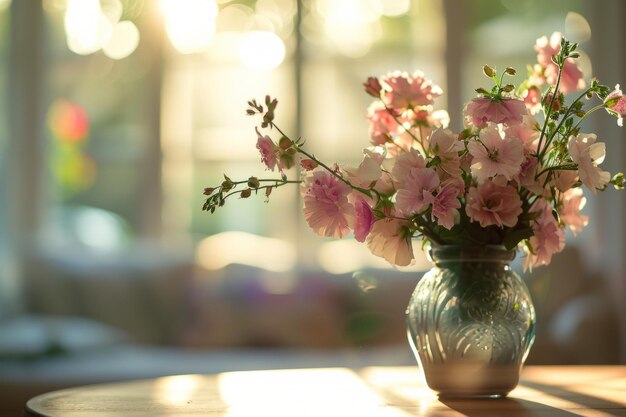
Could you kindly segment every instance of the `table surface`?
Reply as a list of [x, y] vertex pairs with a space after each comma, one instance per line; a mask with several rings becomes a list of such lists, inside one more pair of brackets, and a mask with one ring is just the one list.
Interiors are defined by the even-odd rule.
[[26, 415], [37, 416], [71, 417], [88, 416], [98, 417], [123, 416], [135, 417], [154, 416], [184, 416], [235, 417], [258, 416], [288, 417], [309, 416], [323, 417], [346, 416], [370, 417], [435, 416], [445, 417], [460, 416], [474, 417], [517, 416], [596, 416], [601, 417], [626, 416], [626, 366], [529, 366], [524, 369], [520, 384], [507, 398], [471, 400], [440, 400], [421, 382], [417, 367], [374, 367], [357, 370], [338, 368], [235, 372], [212, 375], [185, 375], [164, 377], [146, 380], [86, 386], [52, 392], [35, 397], [28, 402]]

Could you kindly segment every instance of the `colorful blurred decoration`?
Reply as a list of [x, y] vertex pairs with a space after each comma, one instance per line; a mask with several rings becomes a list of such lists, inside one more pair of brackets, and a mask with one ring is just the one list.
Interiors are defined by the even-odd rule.
[[96, 175], [96, 165], [94, 160], [83, 151], [89, 132], [89, 119], [87, 113], [83, 107], [64, 99], [59, 99], [50, 106], [47, 119], [52, 138], [51, 159], [50, 163], [53, 175], [59, 187], [61, 198], [68, 198], [78, 192], [88, 188], [94, 183]]
[[82, 107], [69, 101], [60, 98], [51, 105], [48, 114], [48, 118], [49, 126], [56, 139], [62, 142], [74, 143], [83, 141], [89, 133], [89, 122], [87, 113]]

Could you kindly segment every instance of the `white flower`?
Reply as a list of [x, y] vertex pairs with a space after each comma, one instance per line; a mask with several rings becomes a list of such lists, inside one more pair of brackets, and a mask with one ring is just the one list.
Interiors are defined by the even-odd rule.
[[595, 134], [580, 134], [575, 137], [571, 136], [568, 142], [568, 150], [571, 157], [572, 161], [578, 165], [578, 171], [581, 182], [587, 186], [591, 191], [595, 193], [597, 189], [602, 189], [610, 180], [610, 173], [606, 171], [602, 171], [598, 166], [604, 160], [606, 152], [604, 143], [600, 142], [596, 142], [597, 138]]

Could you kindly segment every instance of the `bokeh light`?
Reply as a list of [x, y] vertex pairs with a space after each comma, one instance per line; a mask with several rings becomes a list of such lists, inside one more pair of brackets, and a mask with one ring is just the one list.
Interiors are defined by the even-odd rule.
[[578, 13], [569, 11], [567, 14], [565, 20], [565, 30], [567, 37], [574, 41], [579, 42], [583, 42], [589, 40], [591, 37], [591, 29], [590, 25], [584, 16]]
[[373, 44], [381, 36], [380, 19], [384, 11], [382, 4], [376, 0], [317, 0], [317, 11], [323, 20], [326, 36], [341, 54], [353, 58], [361, 57], [368, 52]]
[[102, 13], [107, 17], [110, 22], [114, 25], [119, 22], [122, 16], [123, 12], [123, 5], [121, 0], [101, 0], [100, 5], [101, 5]]
[[123, 21], [114, 25], [109, 38], [102, 48], [105, 55], [113, 59], [122, 59], [130, 55], [138, 47], [140, 36], [139, 31], [135, 24], [130, 21]]
[[285, 55], [285, 46], [282, 40], [278, 36], [271, 32], [263, 31], [254, 31], [245, 35], [241, 41], [239, 52], [240, 59], [248, 68], [259, 71], [268, 71], [277, 67], [283, 62]]
[[201, 52], [207, 49], [211, 43], [216, 29], [215, 21], [218, 14], [218, 8], [215, 0], [162, 0], [162, 8], [164, 13], [166, 29], [169, 38], [175, 48], [182, 53], [194, 53]]
[[[275, 272], [283, 272], [291, 270], [296, 264], [296, 252], [293, 244], [279, 239], [260, 236], [243, 232], [232, 231], [219, 233], [206, 238], [199, 242], [196, 251], [196, 260], [199, 265], [211, 270], [217, 270], [232, 264], [238, 264], [247, 265]], [[258, 250], [263, 247], [263, 251]]]
[[106, 39], [110, 36], [112, 25], [109, 19], [103, 14], [99, 0], [67, 0], [67, 6], [64, 21], [67, 44], [70, 50], [81, 55], [87, 55], [95, 52], [99, 50]]
[[380, 0], [382, 7], [382, 14], [389, 17], [397, 17], [406, 14], [410, 9], [410, 0]]
[[11, 0], [0, 0], [0, 12], [4, 11], [4, 10], [8, 9], [11, 4]]

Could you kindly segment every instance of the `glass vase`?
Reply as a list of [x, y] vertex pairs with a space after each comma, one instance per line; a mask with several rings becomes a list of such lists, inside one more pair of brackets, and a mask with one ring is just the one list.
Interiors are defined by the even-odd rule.
[[510, 251], [500, 246], [463, 247], [457, 246], [432, 247], [429, 253], [434, 266], [418, 283], [411, 297], [407, 310], [408, 337], [421, 370], [429, 387], [442, 397], [499, 397], [507, 395], [518, 383], [520, 371], [534, 340], [535, 312], [527, 287], [521, 278], [508, 266], [515, 256], [515, 251]]

